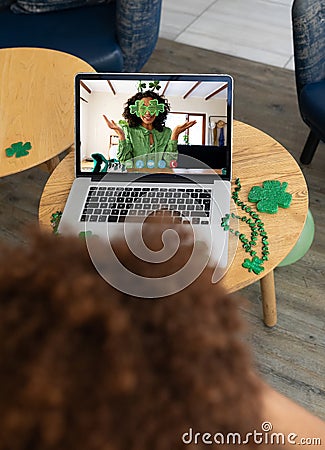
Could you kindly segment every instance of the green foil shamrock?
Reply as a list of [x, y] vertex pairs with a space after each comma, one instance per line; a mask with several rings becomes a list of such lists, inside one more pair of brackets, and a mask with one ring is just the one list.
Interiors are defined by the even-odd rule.
[[7, 157], [11, 157], [15, 155], [17, 159], [18, 158], [23, 156], [27, 156], [29, 153], [29, 151], [32, 147], [30, 142], [28, 142], [24, 143], [20, 141], [20, 142], [13, 143], [10, 147], [5, 150], [6, 152]]
[[257, 275], [264, 271], [264, 266], [263, 268], [264, 261], [256, 256], [254, 256], [251, 260], [247, 258], [244, 261], [242, 265], [243, 267], [248, 269], [249, 272], [253, 271]]
[[165, 108], [165, 105], [161, 103], [158, 103], [158, 99], [154, 99], [149, 101], [149, 106], [145, 105], [143, 100], [136, 100], [134, 105], [130, 105], [129, 107], [131, 114], [135, 114], [139, 117], [144, 116], [148, 110], [151, 116], [156, 115], [157, 115], [161, 112], [164, 112]]
[[248, 195], [248, 200], [251, 202], [255, 202], [258, 204], [256, 206], [258, 211], [273, 214], [278, 212], [278, 207], [287, 208], [289, 207], [292, 199], [292, 195], [285, 191], [288, 185], [287, 181], [282, 183], [277, 180], [268, 180], [263, 182], [263, 187], [257, 186], [253, 186], [250, 191]]

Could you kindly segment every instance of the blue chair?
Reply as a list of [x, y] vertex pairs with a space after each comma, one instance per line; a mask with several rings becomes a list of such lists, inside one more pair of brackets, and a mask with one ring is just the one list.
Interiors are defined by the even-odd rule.
[[[113, 1], [100, 4], [56, 11], [28, 14], [18, 14], [13, 12], [9, 5], [0, 10], [0, 48], [23, 47], [38, 47], [59, 50], [76, 56], [86, 61], [98, 72], [139, 72], [149, 58], [157, 43], [160, 21], [162, 0], [111, 0]], [[8, 4], [13, 2], [8, 0]]]
[[325, 141], [325, 5], [324, 1], [314, 0], [295, 0], [292, 6], [292, 20], [294, 49], [295, 71], [298, 102], [302, 119], [311, 129], [300, 158], [301, 163], [308, 164], [311, 162], [320, 140]]

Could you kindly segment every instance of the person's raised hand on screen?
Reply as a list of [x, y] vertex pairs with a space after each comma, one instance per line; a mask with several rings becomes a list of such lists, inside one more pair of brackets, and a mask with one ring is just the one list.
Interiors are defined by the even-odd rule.
[[171, 140], [178, 140], [178, 138], [181, 133], [195, 125], [197, 123], [196, 120], [192, 120], [194, 121], [187, 121], [184, 123], [180, 125], [178, 125], [173, 129], [171, 137]]
[[125, 136], [124, 132], [120, 126], [116, 124], [117, 123], [113, 120], [109, 120], [104, 114], [103, 116], [105, 121], [108, 127], [116, 132], [119, 138], [119, 140], [125, 140]]

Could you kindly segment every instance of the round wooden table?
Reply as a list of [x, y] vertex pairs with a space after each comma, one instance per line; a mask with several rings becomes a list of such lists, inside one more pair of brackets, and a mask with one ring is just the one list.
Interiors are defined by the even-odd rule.
[[[59, 51], [37, 48], [10, 48], [0, 50], [0, 177], [20, 172], [45, 162], [50, 172], [59, 162], [58, 155], [72, 145], [74, 140], [74, 76], [79, 72], [91, 72], [95, 71], [89, 64], [74, 56]], [[23, 156], [16, 157], [22, 152]]]
[[[233, 180], [240, 177], [242, 188], [240, 194], [240, 198], [245, 201], [252, 186], [261, 185], [264, 180], [276, 180], [288, 182], [287, 191], [292, 194], [292, 202], [288, 209], [280, 208], [276, 214], [259, 213], [267, 231], [270, 251], [269, 259], [264, 265], [264, 271], [258, 275], [242, 267], [243, 260], [248, 257], [241, 245], [238, 245], [235, 256], [228, 271], [222, 279], [221, 282], [229, 292], [233, 292], [260, 280], [262, 298], [264, 323], [268, 326], [275, 326], [277, 319], [275, 290], [273, 269], [284, 259], [294, 246], [300, 235], [306, 219], [308, 208], [308, 189], [303, 175], [296, 161], [281, 144], [265, 133], [249, 125], [235, 121], [234, 126], [233, 159]], [[72, 152], [59, 164], [50, 177], [46, 185], [41, 198], [39, 212], [39, 220], [44, 227], [50, 228], [51, 215], [58, 210], [63, 210], [74, 176], [74, 156]], [[248, 225], [240, 221], [240, 232], [247, 234], [249, 230]], [[261, 255], [261, 247], [256, 246], [257, 255]]]

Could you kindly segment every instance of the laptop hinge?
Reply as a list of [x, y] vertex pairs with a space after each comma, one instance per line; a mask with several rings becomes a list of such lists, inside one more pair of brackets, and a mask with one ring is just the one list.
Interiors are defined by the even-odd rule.
[[97, 172], [96, 174], [92, 174], [91, 179], [92, 182], [96, 182], [101, 181], [106, 174], [107, 173], [98, 174]]

